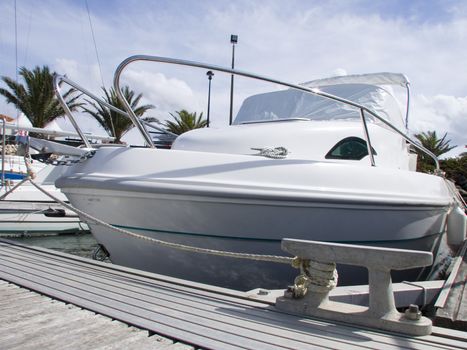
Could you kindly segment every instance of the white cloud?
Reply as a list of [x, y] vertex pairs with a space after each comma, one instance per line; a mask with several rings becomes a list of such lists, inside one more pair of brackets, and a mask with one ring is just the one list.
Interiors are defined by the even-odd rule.
[[55, 61], [54, 69], [59, 75], [61, 71], [62, 72], [66, 72], [63, 74], [66, 74], [69, 79], [75, 80], [80, 76], [78, 66], [78, 62], [75, 60], [68, 59], [62, 58], [57, 58]]
[[154, 73], [142, 70], [128, 70], [124, 75], [125, 82], [134, 90], [138, 93], [143, 92], [145, 100], [149, 101], [156, 106], [155, 113], [159, 119], [165, 119], [168, 113], [183, 109], [194, 111], [199, 110], [198, 102], [193, 92], [186, 82], [175, 78], [169, 78], [161, 73]]
[[467, 144], [467, 97], [458, 97], [442, 95], [431, 96], [429, 97], [422, 95], [415, 95], [413, 99], [412, 107], [412, 121], [410, 122], [411, 128], [414, 133], [432, 130], [436, 130], [438, 135], [441, 136], [448, 132], [447, 138], [451, 140], [451, 145], [456, 145], [460, 147], [459, 151], [465, 151], [461, 148]]
[[[301, 82], [345, 72], [349, 74], [384, 71], [403, 72], [411, 79], [413, 95], [411, 126], [418, 130], [436, 129], [440, 134], [447, 132], [456, 144], [465, 144], [467, 132], [465, 109], [467, 82], [459, 73], [464, 71], [467, 60], [467, 46], [464, 41], [467, 30], [467, 7], [463, 1], [429, 5], [435, 8], [427, 12], [408, 1], [405, 5], [391, 6], [391, 2], [355, 1], [344, 2], [274, 1], [246, 1], [158, 2], [129, 0], [113, 2], [112, 7], [96, 2], [89, 2], [106, 87], [110, 86], [114, 70], [123, 59], [133, 54], [153, 54], [214, 63], [223, 66], [230, 66], [231, 50], [228, 37], [233, 33], [240, 35], [236, 50], [236, 68], [295, 82]], [[40, 2], [24, 0], [18, 3], [19, 17], [19, 64], [27, 54], [29, 66], [47, 64], [99, 95], [101, 82], [85, 6], [72, 1], [46, 0]], [[126, 75], [127, 81], [135, 91], [144, 93], [145, 102], [158, 105], [157, 114], [184, 108], [198, 112], [205, 109], [205, 85], [189, 85], [186, 80], [158, 70], [149, 72], [133, 70]], [[14, 76], [14, 39], [13, 6], [8, 2], [0, 2], [0, 13], [4, 14], [0, 27], [0, 75]], [[216, 75], [213, 95], [224, 95], [228, 88], [220, 85], [221, 79]], [[0, 97], [0, 113], [8, 108]], [[226, 114], [216, 107], [215, 111], [225, 119]]]

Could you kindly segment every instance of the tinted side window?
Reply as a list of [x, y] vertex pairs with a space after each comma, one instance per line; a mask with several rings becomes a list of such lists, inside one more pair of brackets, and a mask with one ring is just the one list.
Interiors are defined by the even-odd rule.
[[[327, 159], [333, 159], [356, 160], [360, 160], [368, 155], [367, 145], [365, 140], [357, 137], [349, 137], [340, 141], [329, 151], [325, 157]], [[376, 150], [372, 149], [374, 155], [377, 155]]]

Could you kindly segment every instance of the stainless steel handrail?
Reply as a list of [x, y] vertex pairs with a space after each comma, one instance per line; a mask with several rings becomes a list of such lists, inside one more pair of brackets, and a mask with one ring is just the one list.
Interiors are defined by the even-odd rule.
[[86, 148], [92, 148], [91, 144], [85, 135], [79, 127], [72, 113], [67, 104], [63, 98], [61, 94], [60, 86], [59, 86], [61, 81], [65, 81], [72, 86], [75, 87], [74, 85], [66, 81], [69, 80], [65, 77], [57, 74], [54, 74], [53, 78], [53, 82], [55, 94], [60, 104], [61, 105], [73, 126], [85, 144]]
[[122, 91], [121, 91], [119, 82], [121, 74], [126, 65], [127, 64], [123, 64], [126, 60], [118, 66], [116, 71], [114, 75], [114, 89], [120, 101], [122, 102], [124, 107], [133, 123], [140, 132], [148, 146], [155, 149], [155, 146], [150, 135], [134, 112], [130, 106], [128, 102], [123, 95]]
[[[64, 76], [56, 74], [54, 76], [54, 86], [56, 94], [62, 106], [66, 104], [62, 96], [58, 85], [60, 82], [64, 82], [93, 99], [98, 103], [119, 114], [126, 117], [131, 119], [129, 114], [112, 105], [105, 101], [101, 98], [90, 92], [73, 81]], [[64, 108], [67, 115], [70, 119], [73, 125], [85, 144], [86, 144], [87, 139], [84, 133], [80, 133], [77, 127], [76, 123], [71, 111], [70, 111], [68, 107], [66, 109]], [[159, 131], [169, 134], [173, 136], [178, 136], [178, 135], [164, 129], [155, 126], [146, 122], [140, 121], [149, 127], [153, 128]], [[90, 144], [90, 146], [86, 145], [86, 147], [92, 147]]]
[[[171, 58], [158, 56], [140, 55], [135, 55], [129, 57], [120, 63], [115, 72], [114, 77], [114, 88], [125, 107], [134, 124], [141, 133], [143, 137], [150, 146], [154, 147], [150, 136], [131, 109], [128, 103], [124, 98], [120, 90], [120, 77], [123, 71], [130, 63], [138, 61], [144, 61], [164, 63], [186, 66], [218, 71], [281, 85], [298, 90], [313, 94], [349, 105], [359, 109], [364, 118], [366, 112], [380, 121], [402, 137], [408, 142], [418, 149], [430, 156], [434, 161], [436, 165], [436, 171], [439, 171], [439, 162], [436, 156], [430, 151], [412, 139], [407, 135], [389, 122], [377, 114], [366, 107], [352, 101], [311, 88], [285, 82], [272, 78], [262, 76], [240, 70], [236, 70], [219, 66], [192, 61]], [[373, 152], [370, 146], [368, 150], [370, 156], [370, 160], [374, 166]], [[364, 132], [368, 145], [369, 139], [368, 131], [364, 124]]]
[[407, 94], [406, 107], [405, 125], [405, 126], [407, 130], [409, 130], [408, 126], [409, 118], [410, 100], [410, 85], [408, 81], [406, 84], [406, 89], [407, 91], [406, 96]]
[[360, 109], [360, 114], [364, 130], [364, 134], [366, 139], [367, 150], [369, 155], [370, 161], [371, 166], [376, 166], [373, 153], [373, 149], [370, 138], [367, 124], [364, 111], [363, 109]]
[[2, 154], [1, 173], [1, 186], [4, 186], [5, 184], [5, 158], [6, 150], [5, 152], [6, 142], [5, 144], [6, 123], [5, 119], [1, 118], [2, 124]]

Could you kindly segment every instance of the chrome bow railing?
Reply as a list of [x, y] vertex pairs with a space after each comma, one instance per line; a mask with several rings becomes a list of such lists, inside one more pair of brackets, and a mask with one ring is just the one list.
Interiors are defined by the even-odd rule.
[[[104, 106], [108, 108], [108, 109], [128, 118], [129, 118], [134, 122], [130, 115], [124, 111], [110, 104], [66, 77], [61, 75], [55, 74], [53, 82], [54, 86], [55, 93], [58, 99], [60, 104], [64, 110], [78, 134], [81, 138], [87, 148], [93, 148], [87, 137], [82, 131], [79, 127], [71, 111], [67, 105], [61, 93], [60, 83], [63, 82], [93, 99], [99, 104]], [[175, 136], [178, 135], [171, 133], [171, 132], [161, 128], [159, 128], [151, 124], [141, 120], [135, 116], [138, 121], [149, 127], [159, 131], [165, 133]], [[154, 146], [150, 138], [151, 144], [150, 142], [151, 147], [155, 147]], [[146, 129], [143, 130], [147, 133]]]
[[139, 61], [145, 61], [163, 63], [213, 70], [221, 72], [272, 83], [302, 91], [336, 101], [354, 107], [360, 111], [365, 138], [367, 142], [367, 147], [371, 165], [375, 167], [375, 162], [366, 119], [366, 114], [373, 116], [402, 137], [409, 143], [429, 156], [433, 159], [436, 165], [436, 170], [439, 171], [439, 162], [436, 156], [430, 151], [421, 145], [395, 126], [368, 108], [362, 105], [349, 100], [314, 89], [282, 81], [272, 78], [262, 76], [247, 72], [204, 63], [178, 59], [157, 56], [141, 55], [135, 55], [128, 58], [121, 62], [117, 68], [114, 75], [114, 88], [118, 97], [121, 101], [134, 124], [140, 132], [149, 146], [154, 147], [150, 136], [139, 119], [132, 110], [122, 94], [120, 87], [120, 77], [125, 68], [131, 63]]
[[1, 171], [1, 182], [0, 186], [4, 186], [5, 184], [5, 149], [6, 145], [5, 141], [6, 133], [5, 127], [6, 123], [5, 119], [1, 118], [0, 119], [1, 123], [2, 121], [2, 152]]

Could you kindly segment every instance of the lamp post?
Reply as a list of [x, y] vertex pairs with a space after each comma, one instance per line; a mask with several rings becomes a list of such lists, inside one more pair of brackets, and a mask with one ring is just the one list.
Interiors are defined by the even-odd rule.
[[207, 114], [207, 127], [209, 127], [210, 121], [210, 105], [211, 87], [211, 81], [214, 74], [212, 71], [208, 71], [206, 74], [208, 77], [208, 97]]
[[[230, 101], [230, 108], [229, 125], [233, 124], [232, 123], [233, 115], [233, 96], [234, 80], [234, 76], [232, 73], [231, 78], [231, 82]], [[235, 54], [235, 44], [237, 44], [238, 40], [238, 35], [233, 35], [232, 33], [230, 41], [232, 45], [232, 64], [231, 66], [233, 70], [234, 68]]]

